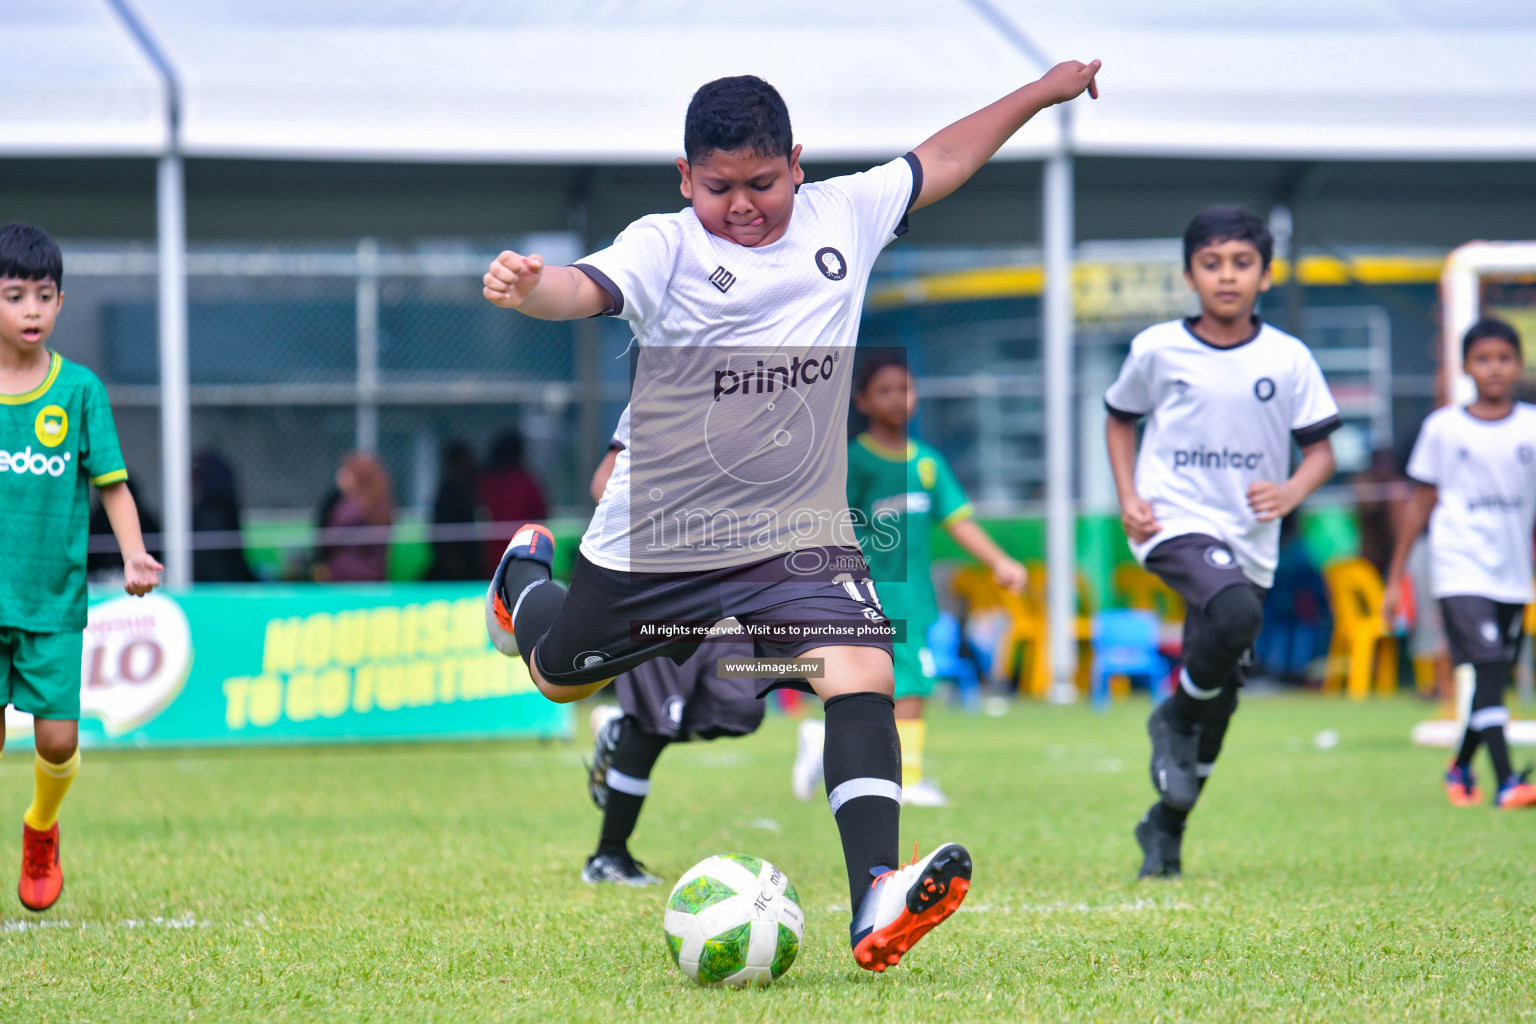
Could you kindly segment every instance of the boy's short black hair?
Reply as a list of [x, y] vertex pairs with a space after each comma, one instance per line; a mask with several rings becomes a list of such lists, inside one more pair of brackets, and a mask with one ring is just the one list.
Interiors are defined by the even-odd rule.
[[853, 387], [855, 396], [864, 394], [876, 374], [887, 367], [897, 367], [910, 374], [910, 369], [904, 352], [896, 349], [885, 349], [876, 351], [861, 360], [856, 367]]
[[1191, 268], [1193, 255], [1208, 245], [1234, 240], [1251, 242], [1259, 252], [1265, 269], [1270, 265], [1273, 254], [1273, 237], [1264, 220], [1251, 210], [1240, 205], [1214, 205], [1199, 211], [1187, 226], [1183, 239], [1183, 258], [1185, 271]]
[[1477, 341], [1487, 339], [1503, 340], [1513, 346], [1518, 357], [1524, 358], [1519, 335], [1515, 328], [1504, 320], [1493, 317], [1484, 317], [1473, 325], [1464, 336], [1462, 346], [1464, 362], [1467, 357], [1473, 344]]
[[761, 158], [788, 156], [792, 147], [792, 135], [788, 110], [781, 96], [773, 86], [756, 76], [744, 75], [718, 79], [701, 86], [692, 97], [685, 118], [684, 145], [686, 158], [691, 165], [714, 151], [747, 151]]
[[50, 280], [62, 290], [62, 257], [59, 247], [49, 235], [41, 229], [21, 222], [12, 222], [0, 227], [0, 277], [27, 280]]

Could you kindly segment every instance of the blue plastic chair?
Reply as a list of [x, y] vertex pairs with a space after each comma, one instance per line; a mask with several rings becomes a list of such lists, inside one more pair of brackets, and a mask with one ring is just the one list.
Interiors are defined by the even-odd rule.
[[935, 676], [954, 680], [963, 709], [973, 712], [979, 708], [980, 698], [978, 666], [964, 654], [966, 643], [962, 626], [956, 616], [946, 612], [940, 614], [928, 631], [927, 640], [928, 648], [933, 657]]
[[1169, 674], [1169, 661], [1159, 651], [1160, 627], [1158, 616], [1147, 610], [1125, 609], [1098, 612], [1092, 619], [1094, 661], [1090, 685], [1091, 700], [1095, 711], [1108, 711], [1111, 700], [1109, 682], [1112, 675], [1140, 676], [1148, 678], [1148, 689], [1156, 695], [1162, 680]]

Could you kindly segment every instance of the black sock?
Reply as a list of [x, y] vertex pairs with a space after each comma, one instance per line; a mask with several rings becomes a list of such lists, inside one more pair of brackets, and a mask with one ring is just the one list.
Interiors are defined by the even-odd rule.
[[1179, 833], [1183, 831], [1189, 812], [1174, 808], [1160, 800], [1148, 811], [1148, 816], [1154, 825], [1165, 831]]
[[1493, 766], [1497, 785], [1502, 786], [1513, 774], [1504, 728], [1502, 725], [1481, 730], [1482, 743], [1486, 746]]
[[[1223, 685], [1221, 696], [1200, 703], [1205, 714], [1197, 748], [1197, 793], [1202, 793], [1222, 748], [1231, 717], [1236, 708], [1238, 686], [1234, 678]], [[1168, 830], [1181, 832], [1192, 807], [1188, 810], [1180, 810], [1160, 801], [1149, 812], [1153, 821]]]
[[[1468, 733], [1476, 731], [1478, 740], [1487, 747], [1494, 768], [1496, 785], [1502, 785], [1513, 774], [1504, 729], [1510, 715], [1503, 701], [1504, 693], [1513, 671], [1512, 664], [1504, 662], [1475, 664], [1475, 685], [1468, 724]], [[1471, 741], [1473, 752], [1477, 744], [1468, 736], [1463, 741], [1464, 750]], [[1468, 764], [1472, 756], [1468, 753]]]
[[848, 875], [853, 912], [857, 913], [862, 897], [876, 873], [897, 867], [900, 811], [900, 751], [892, 698], [872, 691], [835, 696], [825, 701], [824, 777], [828, 798], [840, 832]]
[[653, 767], [669, 740], [665, 737], [642, 732], [632, 719], [626, 719], [607, 779], [608, 792], [597, 853], [619, 853], [627, 850], [627, 841], [633, 832], [649, 788], [649, 778]]
[[513, 618], [513, 631], [520, 655], [529, 666], [533, 650], [553, 623], [564, 602], [566, 591], [561, 585], [552, 581], [549, 565], [532, 559], [517, 558], [509, 560], [503, 580], [501, 596], [504, 604]]
[[1469, 727], [1465, 729], [1461, 744], [1455, 760], [1455, 764], [1465, 770], [1470, 768], [1476, 752], [1481, 741], [1482, 736], [1480, 732]]

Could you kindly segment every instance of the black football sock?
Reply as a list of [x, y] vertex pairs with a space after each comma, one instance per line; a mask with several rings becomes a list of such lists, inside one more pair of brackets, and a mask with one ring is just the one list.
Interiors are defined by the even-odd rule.
[[627, 851], [627, 842], [634, 830], [642, 807], [650, 787], [650, 774], [662, 751], [670, 741], [667, 737], [642, 732], [632, 719], [626, 719], [614, 757], [606, 777], [608, 791], [598, 849], [598, 854], [612, 854]]
[[855, 914], [874, 876], [897, 866], [901, 791], [900, 747], [895, 723], [893, 698], [873, 691], [834, 696], [825, 702], [824, 776], [829, 803], [841, 836], [850, 887], [851, 906]]
[[1481, 735], [1478, 731], [1469, 727], [1464, 730], [1463, 738], [1454, 763], [1463, 770], [1470, 769], [1477, 750], [1481, 741]]
[[564, 587], [552, 581], [550, 567], [544, 563], [533, 559], [517, 558], [508, 561], [502, 584], [501, 598], [513, 619], [513, 632], [521, 655], [527, 664], [537, 644], [553, 623], [563, 605], [566, 592]]
[[1475, 689], [1467, 728], [1469, 733], [1475, 731], [1481, 743], [1487, 747], [1494, 769], [1496, 786], [1505, 783], [1513, 773], [1504, 730], [1511, 715], [1503, 702], [1504, 691], [1512, 674], [1512, 665], [1505, 663], [1475, 664]]
[[[1238, 702], [1238, 684], [1234, 673], [1222, 687], [1219, 696], [1202, 702], [1201, 709], [1205, 714], [1197, 748], [1197, 792], [1202, 793], [1208, 780], [1212, 774], [1224, 742], [1224, 738]], [[1194, 809], [1180, 810], [1160, 801], [1152, 808], [1154, 822], [1171, 831], [1181, 830], [1188, 815]]]

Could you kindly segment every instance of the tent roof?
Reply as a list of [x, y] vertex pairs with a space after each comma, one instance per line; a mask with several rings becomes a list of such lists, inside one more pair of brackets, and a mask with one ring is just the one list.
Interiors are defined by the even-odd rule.
[[1536, 8], [1527, 0], [1290, 0], [1282, 4], [1229, 4], [1200, 0], [1150, 3], [1140, 0], [1099, 0], [1076, 4], [1047, 4], [1032, 0], [998, 0], [1015, 23], [1027, 26], [1040, 48], [1054, 59], [1088, 52], [1105, 60], [1103, 103], [1074, 105], [1076, 150], [1104, 155], [1377, 159], [1531, 159], [1536, 157]]
[[[304, 158], [524, 162], [652, 162], [680, 154], [683, 114], [693, 90], [711, 78], [746, 73], [760, 74], [784, 92], [798, 140], [820, 158], [899, 156], [942, 125], [1040, 74], [963, 0], [871, 0], [854, 5], [814, 0], [754, 0], [724, 4], [583, 0], [509, 8], [491, 0], [425, 4], [410, 0], [316, 4], [311, 1], [138, 0], [186, 83], [182, 142], [188, 155]], [[1010, 150], [1020, 156], [1044, 153], [1055, 140], [1049, 118], [1016, 138]]]
[[[499, 0], [128, 0], [175, 66], [182, 90], [181, 147], [190, 156], [275, 159], [608, 163], [655, 162], [678, 153], [683, 110], [693, 89], [712, 77], [751, 72], [776, 83], [790, 105], [798, 141], [820, 159], [878, 159], [900, 154], [938, 128], [1041, 73], [1040, 62], [1099, 56], [1105, 61], [1102, 101], [1072, 104], [1074, 149], [1106, 156], [1271, 157], [1289, 159], [1536, 159], [1536, 6], [1525, 0], [1298, 0], [1276, 5], [1234, 5], [1205, 0], [1093, 0], [1067, 4], [1028, 0], [748, 0], [726, 4], [684, 0], [574, 0], [510, 10]], [[106, 0], [0, 0], [8, 51], [36, 58], [0, 63], [0, 81], [10, 102], [0, 109], [0, 155], [114, 155], [157, 152], [165, 144], [165, 101], [159, 80]], [[1041, 116], [1007, 146], [1004, 157], [1036, 158], [1055, 147], [1058, 119]]]
[[166, 100], [161, 79], [104, 0], [0, 0], [5, 56], [0, 65], [0, 156], [104, 156], [157, 154], [165, 149], [167, 138]]

